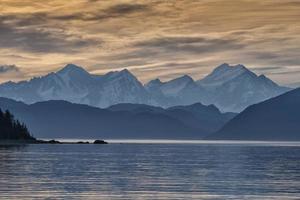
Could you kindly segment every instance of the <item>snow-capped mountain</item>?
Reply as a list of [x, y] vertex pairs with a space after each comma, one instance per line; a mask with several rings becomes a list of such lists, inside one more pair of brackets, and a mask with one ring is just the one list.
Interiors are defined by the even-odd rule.
[[100, 77], [96, 77], [99, 79], [95, 83], [91, 88], [92, 90], [84, 97], [80, 103], [83, 103], [103, 108], [112, 105], [120, 103], [140, 103], [149, 104], [150, 102], [147, 92], [141, 83], [137, 79], [137, 78], [126, 69], [122, 70], [123, 71], [110, 72]]
[[242, 65], [231, 66], [227, 64], [223, 64], [218, 67], [210, 74], [201, 80], [195, 81], [190, 77], [185, 75], [166, 82], [155, 79], [144, 85], [132, 74], [128, 70], [116, 71], [101, 75], [94, 75], [89, 73], [81, 67], [72, 64], [68, 64], [62, 69], [56, 72], [53, 72], [41, 77], [37, 77], [27, 81], [23, 81], [15, 83], [11, 82], [0, 84], [0, 96], [10, 98], [28, 103], [34, 103], [39, 101], [54, 100], [64, 100], [76, 103], [85, 104], [102, 108], [121, 103], [135, 103], [153, 105], [163, 107], [168, 107], [178, 105], [186, 105], [200, 102], [206, 105], [213, 104], [217, 106], [221, 111], [239, 112], [248, 106], [281, 94], [290, 89], [281, 87], [263, 75], [258, 76]]
[[211, 102], [219, 108], [224, 112], [230, 111], [233, 112], [239, 112], [241, 111], [250, 105], [260, 102], [281, 94], [289, 90], [288, 88], [283, 87], [279, 86], [271, 80], [263, 75], [258, 76], [254, 73], [247, 69], [245, 66], [241, 65], [229, 66], [231, 65], [225, 63], [213, 70], [213, 72], [201, 80], [197, 81], [198, 85], [206, 89], [211, 95], [213, 97]]
[[111, 72], [104, 75], [92, 75], [80, 67], [72, 64], [68, 64], [62, 69], [54, 73], [55, 72], [50, 73], [45, 76], [34, 78], [28, 81], [22, 81], [18, 83], [8, 82], [0, 85], [0, 96], [22, 101], [26, 103], [34, 103], [39, 101], [52, 100], [64, 100], [76, 103], [82, 103], [99, 107], [106, 107], [118, 103], [143, 103], [147, 102], [147, 93], [142, 84], [127, 70], [123, 70], [119, 72]]
[[281, 87], [263, 75], [258, 76], [241, 64], [232, 66], [226, 63], [224, 63], [216, 68], [208, 75], [201, 80], [195, 81], [190, 77], [185, 75], [167, 82], [162, 82], [158, 79], [153, 80], [145, 85], [146, 88], [153, 98], [155, 96], [156, 101], [165, 106], [176, 105], [185, 105], [200, 102], [207, 105], [212, 104], [216, 105], [222, 112], [239, 112], [251, 105], [265, 100], [281, 94], [289, 90], [289, 88]]
[[[209, 95], [201, 86], [197, 85], [195, 81], [188, 75], [185, 75], [180, 77], [166, 82], [162, 82], [158, 79], [152, 80], [144, 86], [154, 99], [158, 103], [165, 107], [177, 105], [187, 105], [199, 102], [205, 102]], [[167, 104], [163, 103], [166, 102]]]
[[204, 78], [200, 80], [197, 81], [198, 84], [208, 89], [214, 89], [235, 78], [239, 76], [244, 73], [251, 73], [245, 66], [241, 65], [230, 66], [229, 64], [225, 63], [224, 63], [213, 70], [213, 72]]

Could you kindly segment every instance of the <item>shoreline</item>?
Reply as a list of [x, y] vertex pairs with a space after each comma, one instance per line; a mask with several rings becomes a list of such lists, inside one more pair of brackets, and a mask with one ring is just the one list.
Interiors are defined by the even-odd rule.
[[42, 140], [36, 139], [38, 140], [0, 140], [0, 145], [11, 145], [28, 144], [107, 144], [109, 143], [103, 140], [94, 140], [93, 142], [83, 141], [65, 142], [57, 140]]
[[158, 139], [108, 139], [104, 140], [86, 139], [65, 139], [59, 138], [61, 139], [47, 139], [25, 140], [0, 140], [0, 145], [15, 145], [38, 144], [60, 144], [64, 145], [64, 144], [68, 145], [77, 144], [131, 144], [167, 144], [165, 145], [172, 144], [179, 144], [204, 145], [240, 145], [263, 146], [296, 146], [300, 147], [300, 141], [261, 141], [239, 140], [170, 140], [162, 139], [164, 140]]

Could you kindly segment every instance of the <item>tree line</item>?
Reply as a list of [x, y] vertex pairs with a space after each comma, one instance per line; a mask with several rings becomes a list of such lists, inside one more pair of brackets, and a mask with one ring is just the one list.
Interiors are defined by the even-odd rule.
[[34, 138], [29, 132], [25, 124], [13, 118], [15, 117], [7, 110], [4, 113], [0, 108], [0, 140], [34, 140]]

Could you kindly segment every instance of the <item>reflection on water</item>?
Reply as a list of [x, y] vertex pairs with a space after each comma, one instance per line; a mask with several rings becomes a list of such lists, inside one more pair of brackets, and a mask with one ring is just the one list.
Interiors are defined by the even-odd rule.
[[32, 199], [37, 198], [60, 199], [211, 199], [215, 200], [232, 199], [300, 199], [300, 147], [296, 145], [257, 145], [237, 144], [231, 145], [218, 143], [214, 144], [158, 144], [120, 144], [98, 145], [47, 145], [5, 146], [0, 146], [0, 199]]

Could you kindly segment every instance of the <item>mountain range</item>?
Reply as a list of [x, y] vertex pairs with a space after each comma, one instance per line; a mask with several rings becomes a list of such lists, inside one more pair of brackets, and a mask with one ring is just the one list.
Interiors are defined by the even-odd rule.
[[281, 87], [263, 75], [258, 76], [242, 65], [238, 65], [232, 66], [225, 63], [214, 69], [212, 73], [200, 80], [193, 80], [190, 76], [185, 75], [166, 82], [155, 79], [143, 85], [131, 72], [126, 69], [119, 71], [110, 72], [103, 75], [95, 75], [89, 73], [81, 67], [71, 64], [67, 65], [59, 71], [50, 73], [44, 76], [32, 78], [31, 80], [16, 82], [7, 82], [0, 85], [0, 96], [17, 100], [30, 104], [42, 101], [55, 100], [63, 100], [75, 103], [84, 104], [101, 108], [106, 108], [112, 105], [123, 103], [139, 104], [143, 104], [162, 107], [164, 108], [181, 105], [188, 105], [196, 103], [201, 103], [205, 105], [213, 104], [223, 112], [240, 112], [250, 105], [263, 101], [281, 94], [289, 90], [289, 88]]
[[190, 105], [165, 108], [141, 104], [134, 104], [126, 103], [113, 105], [107, 108], [103, 109], [82, 104], [77, 104], [59, 100], [53, 100], [29, 104], [5, 98], [0, 98], [0, 107], [3, 111], [7, 109], [14, 114], [16, 118], [27, 125], [31, 133], [40, 138], [100, 138], [110, 139], [114, 138], [123, 139], [129, 138], [140, 139], [202, 139], [225, 140], [247, 140], [300, 141], [300, 87], [268, 100], [250, 106], [240, 113], [222, 113], [213, 105], [208, 106], [198, 103]]
[[242, 65], [231, 66], [227, 64], [223, 64], [213, 70], [213, 72], [201, 80], [197, 81], [197, 83], [208, 90], [213, 98], [210, 102], [215, 105], [219, 108], [224, 111], [230, 111], [239, 112], [243, 110], [250, 105], [260, 102], [279, 95], [291, 89], [279, 86], [276, 83], [269, 79], [264, 75], [257, 76], [257, 75]]
[[214, 105], [206, 106], [199, 103], [187, 106], [183, 106], [171, 107], [167, 109], [141, 104], [117, 104], [104, 109], [81, 104], [77, 104], [59, 100], [53, 100], [35, 103], [29, 105], [21, 102], [5, 98], [0, 98], [0, 107], [3, 111], [7, 109], [14, 114], [17, 119], [25, 123], [31, 133], [38, 138], [97, 138], [112, 139], [110, 138], [124, 139], [128, 138], [135, 139], [200, 139], [216, 131], [237, 114], [233, 113], [221, 113]]

